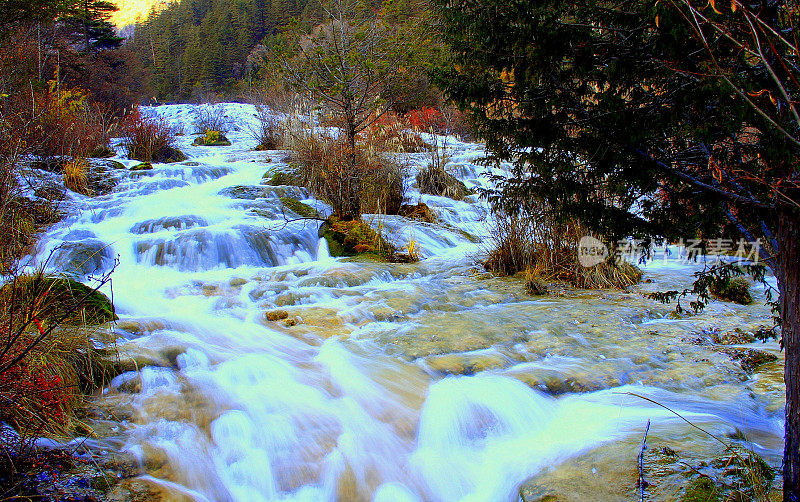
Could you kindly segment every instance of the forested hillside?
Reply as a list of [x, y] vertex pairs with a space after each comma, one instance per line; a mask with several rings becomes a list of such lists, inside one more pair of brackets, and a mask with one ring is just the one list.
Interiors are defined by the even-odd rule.
[[[313, 24], [321, 15], [319, 2], [306, 0], [183, 0], [173, 4], [136, 26], [133, 36], [129, 44], [148, 74], [152, 96], [161, 101], [197, 98], [209, 93], [229, 94], [251, 87], [254, 75], [251, 54], [258, 45], [277, 33], [293, 19], [299, 19]], [[394, 11], [392, 18], [397, 23], [418, 10], [413, 0], [387, 2], [373, 1], [369, 8]]]

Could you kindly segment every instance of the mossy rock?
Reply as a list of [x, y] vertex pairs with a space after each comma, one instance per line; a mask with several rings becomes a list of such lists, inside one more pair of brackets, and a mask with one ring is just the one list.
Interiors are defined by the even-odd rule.
[[756, 371], [763, 365], [777, 361], [778, 357], [771, 353], [749, 348], [737, 348], [726, 348], [723, 352], [729, 355], [734, 360], [739, 362], [743, 370], [748, 373], [752, 373]]
[[128, 170], [133, 171], [143, 171], [152, 170], [153, 168], [152, 164], [149, 162], [143, 162], [132, 167]]
[[701, 477], [693, 480], [687, 485], [684, 494], [681, 498], [681, 502], [723, 502], [722, 489], [717, 486], [712, 480], [706, 477]]
[[299, 176], [295, 172], [279, 171], [274, 171], [270, 170], [265, 173], [263, 177], [264, 183], [270, 186], [297, 186], [301, 185]]
[[154, 162], [167, 163], [172, 163], [183, 162], [189, 158], [180, 150], [176, 148], [172, 147], [165, 147], [153, 160]]
[[12, 301], [20, 306], [20, 311], [33, 316], [41, 322], [47, 324], [56, 322], [70, 311], [74, 309], [62, 323], [74, 325], [95, 325], [117, 320], [113, 305], [107, 296], [93, 288], [71, 279], [36, 275], [18, 277], [12, 294], [12, 284], [7, 284], [0, 289], [0, 297], [5, 301]]
[[196, 138], [193, 143], [194, 146], [231, 146], [232, 143], [230, 141], [222, 132], [218, 131], [213, 131], [209, 130], [203, 135]]
[[107, 146], [101, 146], [92, 150], [86, 154], [86, 158], [108, 158], [113, 157], [117, 154], [114, 150]]
[[315, 218], [319, 217], [319, 213], [312, 207], [299, 201], [299, 200], [289, 197], [282, 197], [279, 199], [286, 208], [298, 215], [305, 218]]
[[180, 150], [171, 146], [165, 146], [153, 154], [151, 158], [146, 158], [142, 155], [136, 156], [138, 155], [130, 156], [129, 152], [129, 158], [133, 160], [138, 160], [144, 163], [173, 163], [186, 161], [188, 157]]
[[711, 293], [717, 298], [723, 300], [745, 305], [751, 304], [753, 299], [750, 293], [750, 283], [745, 277], [737, 277], [735, 278], [730, 278], [726, 280], [722, 279], [717, 280], [712, 283], [710, 289]]
[[330, 255], [336, 257], [344, 257], [361, 256], [368, 257], [382, 261], [390, 261], [395, 253], [394, 247], [389, 244], [366, 223], [360, 220], [343, 221], [331, 216], [320, 226], [319, 236], [325, 238], [328, 244]]

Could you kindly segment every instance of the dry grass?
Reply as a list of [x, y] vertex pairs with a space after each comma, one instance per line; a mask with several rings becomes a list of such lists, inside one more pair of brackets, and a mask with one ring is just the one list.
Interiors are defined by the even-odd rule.
[[290, 134], [291, 147], [294, 151], [292, 161], [298, 165], [301, 182], [317, 196], [332, 206], [336, 217], [343, 220], [358, 219], [362, 213], [387, 214], [397, 214], [400, 210], [405, 196], [403, 178], [404, 166], [384, 156], [375, 149], [360, 144], [355, 151], [342, 141], [322, 134], [296, 131]]
[[89, 165], [86, 159], [76, 158], [65, 163], [63, 169], [63, 178], [65, 187], [74, 192], [90, 196], [91, 192], [88, 186], [88, 173]]
[[525, 271], [528, 285], [532, 291], [540, 290], [541, 283], [553, 281], [566, 282], [576, 287], [587, 289], [603, 289], [610, 288], [623, 289], [639, 282], [642, 274], [638, 268], [623, 260], [610, 259], [592, 267], [583, 267], [578, 261], [578, 243], [582, 237], [590, 233], [577, 222], [558, 224], [543, 213], [533, 216], [523, 216], [497, 213], [492, 230], [495, 246], [490, 250], [484, 265], [489, 271], [502, 275], [510, 276]]

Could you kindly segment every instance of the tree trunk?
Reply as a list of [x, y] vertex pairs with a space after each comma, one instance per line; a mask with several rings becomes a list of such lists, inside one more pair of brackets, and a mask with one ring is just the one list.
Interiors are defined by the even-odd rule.
[[360, 219], [361, 213], [360, 192], [361, 176], [357, 160], [356, 141], [355, 116], [348, 102], [348, 106], [346, 110], [346, 133], [349, 161], [349, 172], [344, 174], [346, 186], [345, 192], [346, 194], [344, 219], [351, 220], [355, 220]]
[[786, 211], [779, 216], [778, 240], [780, 245], [779, 262], [780, 301], [782, 325], [782, 337], [785, 354], [786, 421], [785, 426], [785, 446], [783, 463], [784, 493], [783, 498], [784, 502], [800, 502], [800, 214]]

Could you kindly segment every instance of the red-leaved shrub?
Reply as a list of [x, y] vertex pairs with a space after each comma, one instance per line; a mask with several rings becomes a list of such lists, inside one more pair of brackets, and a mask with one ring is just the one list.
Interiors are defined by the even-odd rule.
[[178, 162], [186, 159], [182, 152], [173, 146], [174, 138], [174, 131], [163, 119], [146, 117], [142, 116], [138, 108], [134, 108], [132, 112], [125, 118], [122, 128], [125, 137], [124, 144], [129, 158], [145, 162]]

